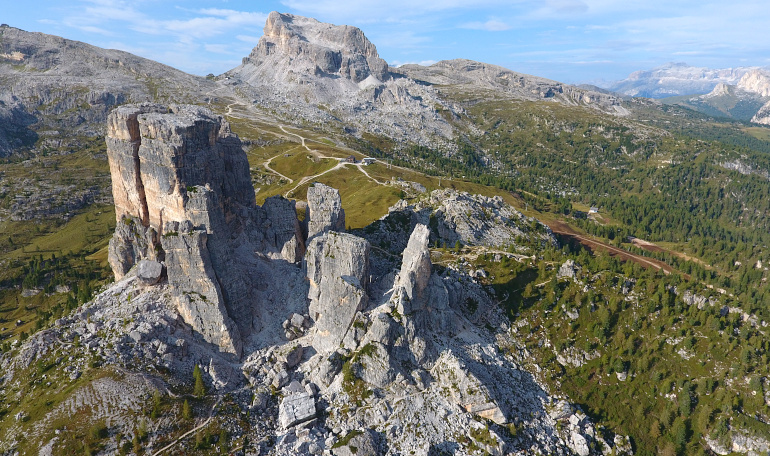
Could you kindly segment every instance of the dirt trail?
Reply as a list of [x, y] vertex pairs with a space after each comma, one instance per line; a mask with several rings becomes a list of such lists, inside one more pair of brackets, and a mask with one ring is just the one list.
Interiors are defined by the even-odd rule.
[[570, 238], [574, 239], [590, 249], [593, 250], [598, 248], [606, 251], [612, 256], [627, 260], [633, 261], [643, 266], [657, 269], [661, 269], [667, 274], [677, 271], [667, 264], [661, 261], [641, 256], [610, 245], [606, 243], [592, 239], [576, 232], [573, 228], [561, 221], [550, 221], [546, 223], [554, 233]]
[[[281, 153], [266, 160], [263, 164], [264, 168], [270, 172], [271, 172], [286, 180], [290, 183], [294, 183], [294, 180], [282, 174], [270, 167], [270, 162], [271, 164], [272, 160], [284, 154], [282, 153]], [[292, 150], [288, 151], [287, 152], [287, 153], [291, 151]]]

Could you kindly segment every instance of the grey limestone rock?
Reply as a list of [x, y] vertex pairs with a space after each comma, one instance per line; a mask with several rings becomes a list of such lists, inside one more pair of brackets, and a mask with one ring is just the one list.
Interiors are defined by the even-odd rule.
[[569, 259], [562, 264], [559, 269], [557, 273], [557, 278], [564, 278], [575, 279], [577, 274], [581, 267], [573, 261], [575, 260]]
[[755, 114], [751, 120], [751, 122], [757, 123], [759, 124], [770, 125], [770, 101], [762, 106], [756, 114]]
[[264, 35], [245, 62], [258, 66], [268, 63], [275, 63], [276, 57], [293, 56], [295, 67], [314, 73], [334, 74], [357, 83], [371, 76], [383, 81], [388, 78], [388, 64], [378, 56], [376, 48], [364, 35], [359, 28], [348, 26], [334, 26], [320, 23], [314, 19], [274, 12], [270, 12], [264, 28]]
[[273, 247], [276, 253], [282, 258], [292, 263], [297, 263], [303, 258], [305, 251], [305, 244], [303, 235], [297, 215], [295, 202], [278, 195], [267, 198], [262, 208], [266, 216], [265, 227], [263, 231], [269, 251]]
[[307, 392], [300, 392], [291, 394], [283, 399], [279, 407], [279, 421], [282, 428], [287, 429], [298, 424], [308, 421], [315, 418], [317, 411], [314, 397]]
[[156, 248], [160, 242], [155, 228], [143, 226], [135, 217], [125, 216], [118, 221], [114, 235], [109, 241], [108, 252], [108, 260], [117, 281], [122, 279], [129, 271], [135, 265], [143, 259], [152, 260], [163, 260], [162, 256]]
[[432, 272], [432, 266], [428, 247], [430, 232], [425, 225], [419, 224], [415, 226], [403, 255], [401, 269], [394, 287], [402, 287], [407, 299], [402, 301], [401, 314], [409, 314], [417, 310], [410, 304], [424, 301], [426, 297], [426, 291]]
[[183, 319], [207, 340], [225, 351], [241, 356], [242, 339], [261, 329], [259, 306], [255, 306], [264, 287], [260, 282], [269, 271], [260, 263], [257, 251], [295, 264], [304, 253], [304, 242], [293, 202], [280, 198], [269, 199], [264, 207], [256, 206], [247, 160], [238, 137], [231, 133], [227, 122], [207, 109], [195, 106], [143, 104], [120, 106], [109, 115], [107, 143], [118, 226], [110, 244], [110, 263], [117, 278], [121, 278], [131, 267], [142, 259], [165, 260], [174, 301]]
[[225, 351], [241, 355], [242, 346], [241, 337], [237, 327], [227, 313], [219, 284], [214, 271], [206, 244], [209, 235], [202, 231], [172, 234], [163, 237], [162, 241], [163, 249], [166, 253], [168, 279], [174, 290], [174, 299], [177, 309], [187, 323], [208, 341], [218, 346]]
[[407, 317], [413, 338], [418, 337], [429, 327], [433, 331], [446, 331], [451, 330], [454, 320], [451, 314], [450, 303], [451, 298], [450, 292], [444, 285], [441, 278], [432, 272], [432, 267], [428, 245], [430, 232], [425, 225], [417, 224], [413, 230], [403, 256], [401, 269], [395, 281], [391, 301], [401, 315]]
[[162, 276], [164, 266], [160, 262], [144, 259], [137, 264], [137, 277], [140, 282], [146, 285], [153, 285], [159, 282]]
[[525, 216], [507, 203], [499, 196], [489, 197], [461, 192], [451, 189], [442, 189], [431, 192], [430, 196], [415, 203], [400, 201], [390, 209], [391, 215], [398, 217], [402, 213], [412, 214], [413, 223], [421, 223], [431, 227], [431, 236], [433, 240], [440, 240], [452, 247], [456, 241], [469, 245], [484, 245], [494, 247], [501, 247], [515, 243], [517, 237], [525, 238], [555, 244], [549, 228], [533, 218]]
[[340, 195], [338, 190], [320, 183], [316, 183], [311, 187], [309, 187], [307, 192], [308, 212], [308, 240], [310, 240], [319, 234], [328, 231], [336, 231], [341, 232], [345, 230], [345, 216], [342, 208]]
[[371, 429], [363, 429], [361, 430], [352, 430], [340, 439], [345, 441], [345, 445], [340, 445], [332, 450], [333, 456], [379, 456], [385, 453], [381, 452], [380, 437], [378, 433]]
[[336, 349], [345, 338], [358, 312], [364, 308], [369, 300], [367, 294], [370, 245], [366, 240], [349, 234], [330, 231], [312, 239], [308, 245], [306, 260], [307, 276], [310, 282], [308, 298], [310, 299], [309, 311], [311, 317], [315, 322], [313, 346], [320, 352], [330, 352]]

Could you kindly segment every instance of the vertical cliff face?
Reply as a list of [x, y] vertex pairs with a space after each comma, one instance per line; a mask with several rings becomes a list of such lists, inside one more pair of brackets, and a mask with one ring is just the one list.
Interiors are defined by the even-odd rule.
[[159, 105], [148, 104], [136, 106], [124, 106], [113, 111], [108, 120], [108, 152], [113, 180], [113, 191], [118, 221], [125, 216], [137, 218], [146, 226], [163, 227], [164, 221], [191, 219], [195, 222], [200, 208], [187, 208], [195, 186], [205, 186], [216, 194], [219, 208], [226, 219], [231, 219], [243, 209], [255, 209], [254, 192], [250, 182], [248, 163], [238, 138], [230, 132], [229, 125], [220, 117], [203, 108], [188, 106], [172, 106], [168, 108]]
[[250, 180], [249, 167], [239, 139], [230, 131], [228, 123], [207, 109], [191, 106], [145, 104], [119, 107], [109, 115], [107, 142], [118, 225], [109, 247], [109, 261], [118, 280], [142, 259], [165, 261], [168, 280], [179, 313], [203, 338], [223, 351], [241, 355], [243, 339], [260, 330], [261, 300], [271, 299], [276, 290], [269, 290], [262, 296], [265, 286], [259, 282], [268, 268], [259, 261], [281, 260], [285, 263], [298, 263], [304, 254], [304, 240], [293, 202], [281, 198], [269, 200], [264, 207], [257, 206]]
[[326, 231], [345, 231], [345, 214], [342, 208], [340, 195], [338, 190], [320, 183], [317, 183], [307, 189], [307, 199], [309, 213], [308, 222], [308, 240]]

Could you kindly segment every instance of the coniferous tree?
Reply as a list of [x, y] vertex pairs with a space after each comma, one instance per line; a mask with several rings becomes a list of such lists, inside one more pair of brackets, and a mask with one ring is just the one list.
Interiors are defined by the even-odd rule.
[[200, 367], [197, 365], [195, 365], [193, 373], [194, 383], [194, 388], [193, 393], [196, 397], [200, 398], [204, 396], [206, 392], [204, 383], [202, 377], [202, 373]]

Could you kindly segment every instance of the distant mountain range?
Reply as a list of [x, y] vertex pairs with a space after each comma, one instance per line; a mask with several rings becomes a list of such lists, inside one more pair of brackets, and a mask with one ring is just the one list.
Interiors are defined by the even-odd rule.
[[635, 71], [628, 78], [603, 86], [609, 91], [628, 96], [662, 99], [665, 104], [679, 104], [709, 115], [766, 124], [770, 123], [770, 104], [770, 68], [754, 67], [743, 67], [716, 69], [691, 66], [684, 63], [669, 63], [650, 70]]
[[619, 81], [599, 85], [604, 88], [624, 95], [636, 97], [661, 98], [684, 95], [703, 94], [710, 92], [720, 83], [735, 85], [747, 73], [759, 67], [744, 67], [717, 69], [691, 66], [684, 63], [676, 63], [672, 62], [650, 70], [642, 70], [631, 73], [627, 78]]

